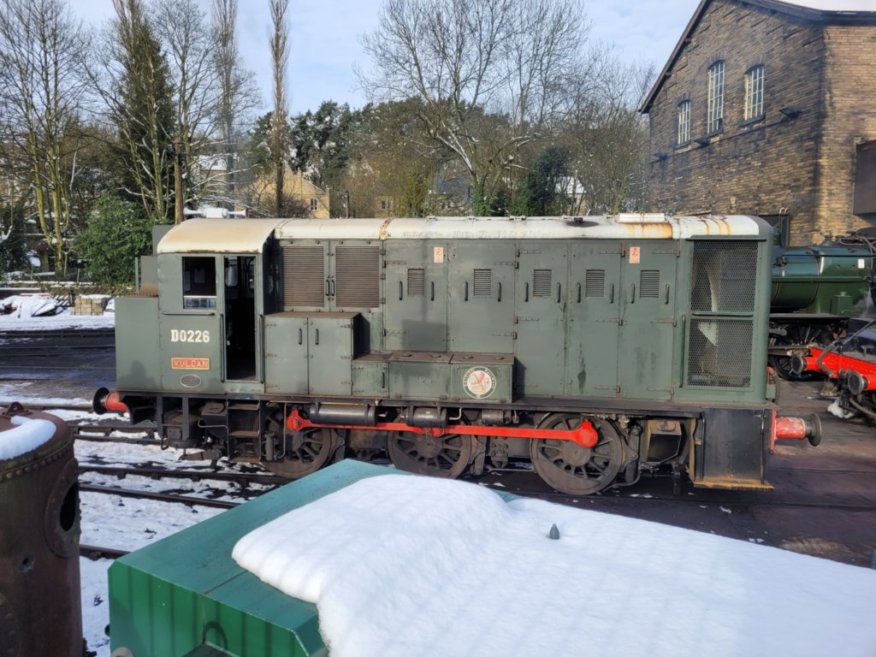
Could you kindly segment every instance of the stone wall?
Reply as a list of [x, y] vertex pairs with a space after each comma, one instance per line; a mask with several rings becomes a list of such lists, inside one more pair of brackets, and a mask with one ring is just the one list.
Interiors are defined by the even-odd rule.
[[826, 73], [823, 91], [825, 118], [819, 157], [820, 176], [818, 181], [817, 214], [820, 218], [819, 229], [822, 234], [842, 234], [851, 229], [876, 225], [852, 214], [854, 193], [856, 149], [858, 144], [876, 139], [876, 25], [833, 25], [825, 27], [824, 38], [826, 49]]
[[[708, 6], [650, 108], [651, 142], [650, 202], [652, 211], [744, 213], [763, 215], [791, 215], [791, 244], [807, 244], [821, 239], [826, 233], [843, 233], [861, 223], [851, 217], [854, 171], [854, 149], [859, 140], [874, 139], [876, 69], [872, 67], [876, 26], [821, 26], [802, 19], [729, 0], [714, 0]], [[723, 131], [702, 145], [695, 140], [706, 137], [708, 68], [719, 59], [725, 62]], [[758, 63], [765, 66], [764, 115], [758, 120], [744, 121], [745, 72]], [[691, 142], [676, 145], [678, 102], [691, 100]]]

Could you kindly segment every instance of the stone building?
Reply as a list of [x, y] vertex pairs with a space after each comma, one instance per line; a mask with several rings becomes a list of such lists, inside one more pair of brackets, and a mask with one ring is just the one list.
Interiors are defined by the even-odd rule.
[[[285, 167], [284, 174], [284, 196], [287, 202], [291, 207], [289, 216], [297, 216], [318, 219], [326, 219], [330, 217], [330, 196], [328, 191], [321, 188], [311, 182], [301, 173]], [[269, 172], [255, 180], [249, 187], [247, 194], [257, 212], [263, 216], [271, 216], [274, 207], [276, 192], [275, 176], [273, 172]]]
[[827, 237], [876, 224], [876, 0], [702, 0], [640, 110], [650, 118], [650, 208], [681, 213], [740, 213], [760, 215], [780, 227], [784, 241], [795, 245], [816, 243]]

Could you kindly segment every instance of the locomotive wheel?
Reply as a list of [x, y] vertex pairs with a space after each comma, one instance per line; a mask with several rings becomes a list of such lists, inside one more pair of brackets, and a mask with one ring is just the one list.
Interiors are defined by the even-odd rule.
[[[280, 476], [292, 479], [300, 478], [316, 471], [325, 465], [332, 456], [338, 443], [338, 436], [334, 430], [326, 428], [313, 428], [300, 432], [285, 432], [285, 450], [282, 444], [277, 447], [278, 454], [286, 454], [282, 460], [274, 461], [263, 461], [262, 464], [270, 471]], [[282, 429], [276, 434], [282, 437]]]
[[469, 436], [451, 435], [436, 437], [426, 434], [406, 432], [394, 432], [387, 438], [387, 449], [391, 462], [400, 469], [415, 473], [451, 479], [456, 478], [464, 471], [471, 459], [473, 448], [473, 441]]
[[[818, 376], [814, 373], [808, 373], [798, 374], [793, 371], [792, 366], [792, 357], [783, 355], [770, 355], [768, 359], [769, 364], [774, 368], [778, 376], [784, 380], [793, 381], [810, 380]], [[770, 337], [770, 346], [783, 346], [788, 343], [782, 338]]]
[[[613, 482], [619, 471], [622, 458], [622, 446], [618, 434], [608, 422], [600, 419], [590, 419], [598, 434], [598, 443], [589, 449], [568, 440], [535, 439], [531, 441], [530, 456], [535, 471], [545, 482], [558, 491], [572, 495], [588, 495], [602, 490]], [[569, 430], [577, 428], [582, 420], [581, 416], [566, 414], [550, 414], [539, 424], [539, 428]]]
[[[805, 327], [786, 327], [787, 336], [771, 335], [769, 341], [769, 347], [778, 347], [805, 346], [811, 342], [825, 339], [826, 337]], [[773, 367], [780, 378], [790, 381], [806, 381], [820, 378], [821, 374], [817, 372], [805, 372], [801, 374], [795, 373], [792, 368], [792, 357], [784, 355], [770, 355], [768, 359], [769, 364]]]

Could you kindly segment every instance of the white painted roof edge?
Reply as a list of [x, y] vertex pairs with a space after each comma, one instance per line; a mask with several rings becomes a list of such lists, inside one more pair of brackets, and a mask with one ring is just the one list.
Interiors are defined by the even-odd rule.
[[225, 218], [215, 219], [198, 218], [187, 220], [169, 230], [160, 241], [157, 248], [157, 254], [178, 253], [261, 253], [265, 243], [277, 226], [287, 221], [282, 219], [229, 219]]
[[570, 217], [548, 217], [520, 218], [498, 217], [479, 218], [465, 217], [369, 219], [289, 220], [276, 227], [275, 237], [282, 240], [320, 240], [467, 239], [582, 239], [586, 238], [643, 239], [685, 239], [696, 236], [737, 237], [769, 236], [771, 228], [758, 218], [741, 215], [694, 217], [669, 217], [659, 214], [630, 215], [580, 217], [580, 223]]
[[465, 217], [370, 219], [190, 219], [171, 229], [159, 243], [157, 253], [261, 253], [265, 243], [272, 234], [280, 240], [379, 240], [414, 239], [684, 239], [699, 236], [730, 237], [766, 237], [770, 232], [769, 226], [758, 218], [740, 215], [696, 217], [669, 217], [657, 214], [629, 214], [613, 216], [508, 218], [504, 217], [471, 218]]

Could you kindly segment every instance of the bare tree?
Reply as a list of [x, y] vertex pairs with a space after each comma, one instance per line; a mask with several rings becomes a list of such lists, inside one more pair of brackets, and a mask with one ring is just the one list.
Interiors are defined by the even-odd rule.
[[495, 186], [508, 176], [518, 150], [537, 137], [542, 126], [562, 107], [566, 76], [581, 64], [581, 46], [587, 36], [583, 10], [575, 0], [385, 0], [377, 29], [362, 40], [374, 66], [374, 74], [359, 73], [364, 86], [376, 99], [401, 100], [414, 97], [420, 100], [419, 118], [425, 125], [431, 138], [450, 150], [463, 163], [473, 183], [475, 213], [485, 213]]
[[[175, 144], [176, 166], [181, 169], [191, 165], [206, 151], [218, 125], [221, 91], [218, 72], [214, 64], [213, 45], [206, 16], [199, 7], [197, 0], [158, 0], [155, 7], [155, 34], [166, 51], [172, 85], [175, 116]], [[177, 194], [177, 215], [181, 214], [183, 202], [192, 200], [199, 192], [193, 176], [185, 176], [185, 190], [181, 190], [182, 198]], [[209, 182], [201, 179], [202, 184]]]
[[[653, 69], [622, 65], [608, 60], [598, 79], [578, 80], [576, 104], [563, 126], [566, 143], [572, 152], [573, 160], [571, 164], [577, 187], [582, 193], [573, 197], [573, 201], [586, 206], [588, 212], [615, 214], [624, 211], [643, 211], [646, 196], [648, 135], [646, 122], [636, 109], [653, 78]], [[585, 209], [579, 206], [569, 208], [570, 213], [577, 213]]]
[[237, 15], [237, 0], [213, 0], [212, 20], [213, 38], [215, 43], [214, 66], [218, 76], [220, 93], [218, 115], [218, 121], [223, 153], [226, 159], [225, 193], [227, 197], [233, 197], [237, 163], [237, 122], [250, 110], [258, 104], [259, 93], [254, 83], [252, 76], [242, 69], [235, 34]]
[[273, 31], [271, 37], [271, 50], [274, 90], [274, 107], [272, 121], [271, 147], [275, 176], [275, 209], [277, 218], [284, 215], [284, 189], [285, 165], [288, 136], [287, 119], [288, 113], [285, 90], [285, 76], [288, 57], [288, 47], [286, 17], [288, 6], [288, 0], [269, 0]]
[[22, 174], [16, 183], [32, 190], [34, 215], [43, 235], [54, 254], [56, 272], [66, 270], [67, 252], [66, 238], [71, 219], [70, 199], [72, 186], [77, 174], [76, 156], [81, 144], [81, 135], [78, 131], [84, 80], [80, 73], [86, 47], [81, 24], [76, 23], [61, 0], [6, 0], [0, 16], [0, 82], [4, 91], [0, 96], [0, 142], [3, 151], [0, 155], [8, 163], [18, 163], [11, 169]]

